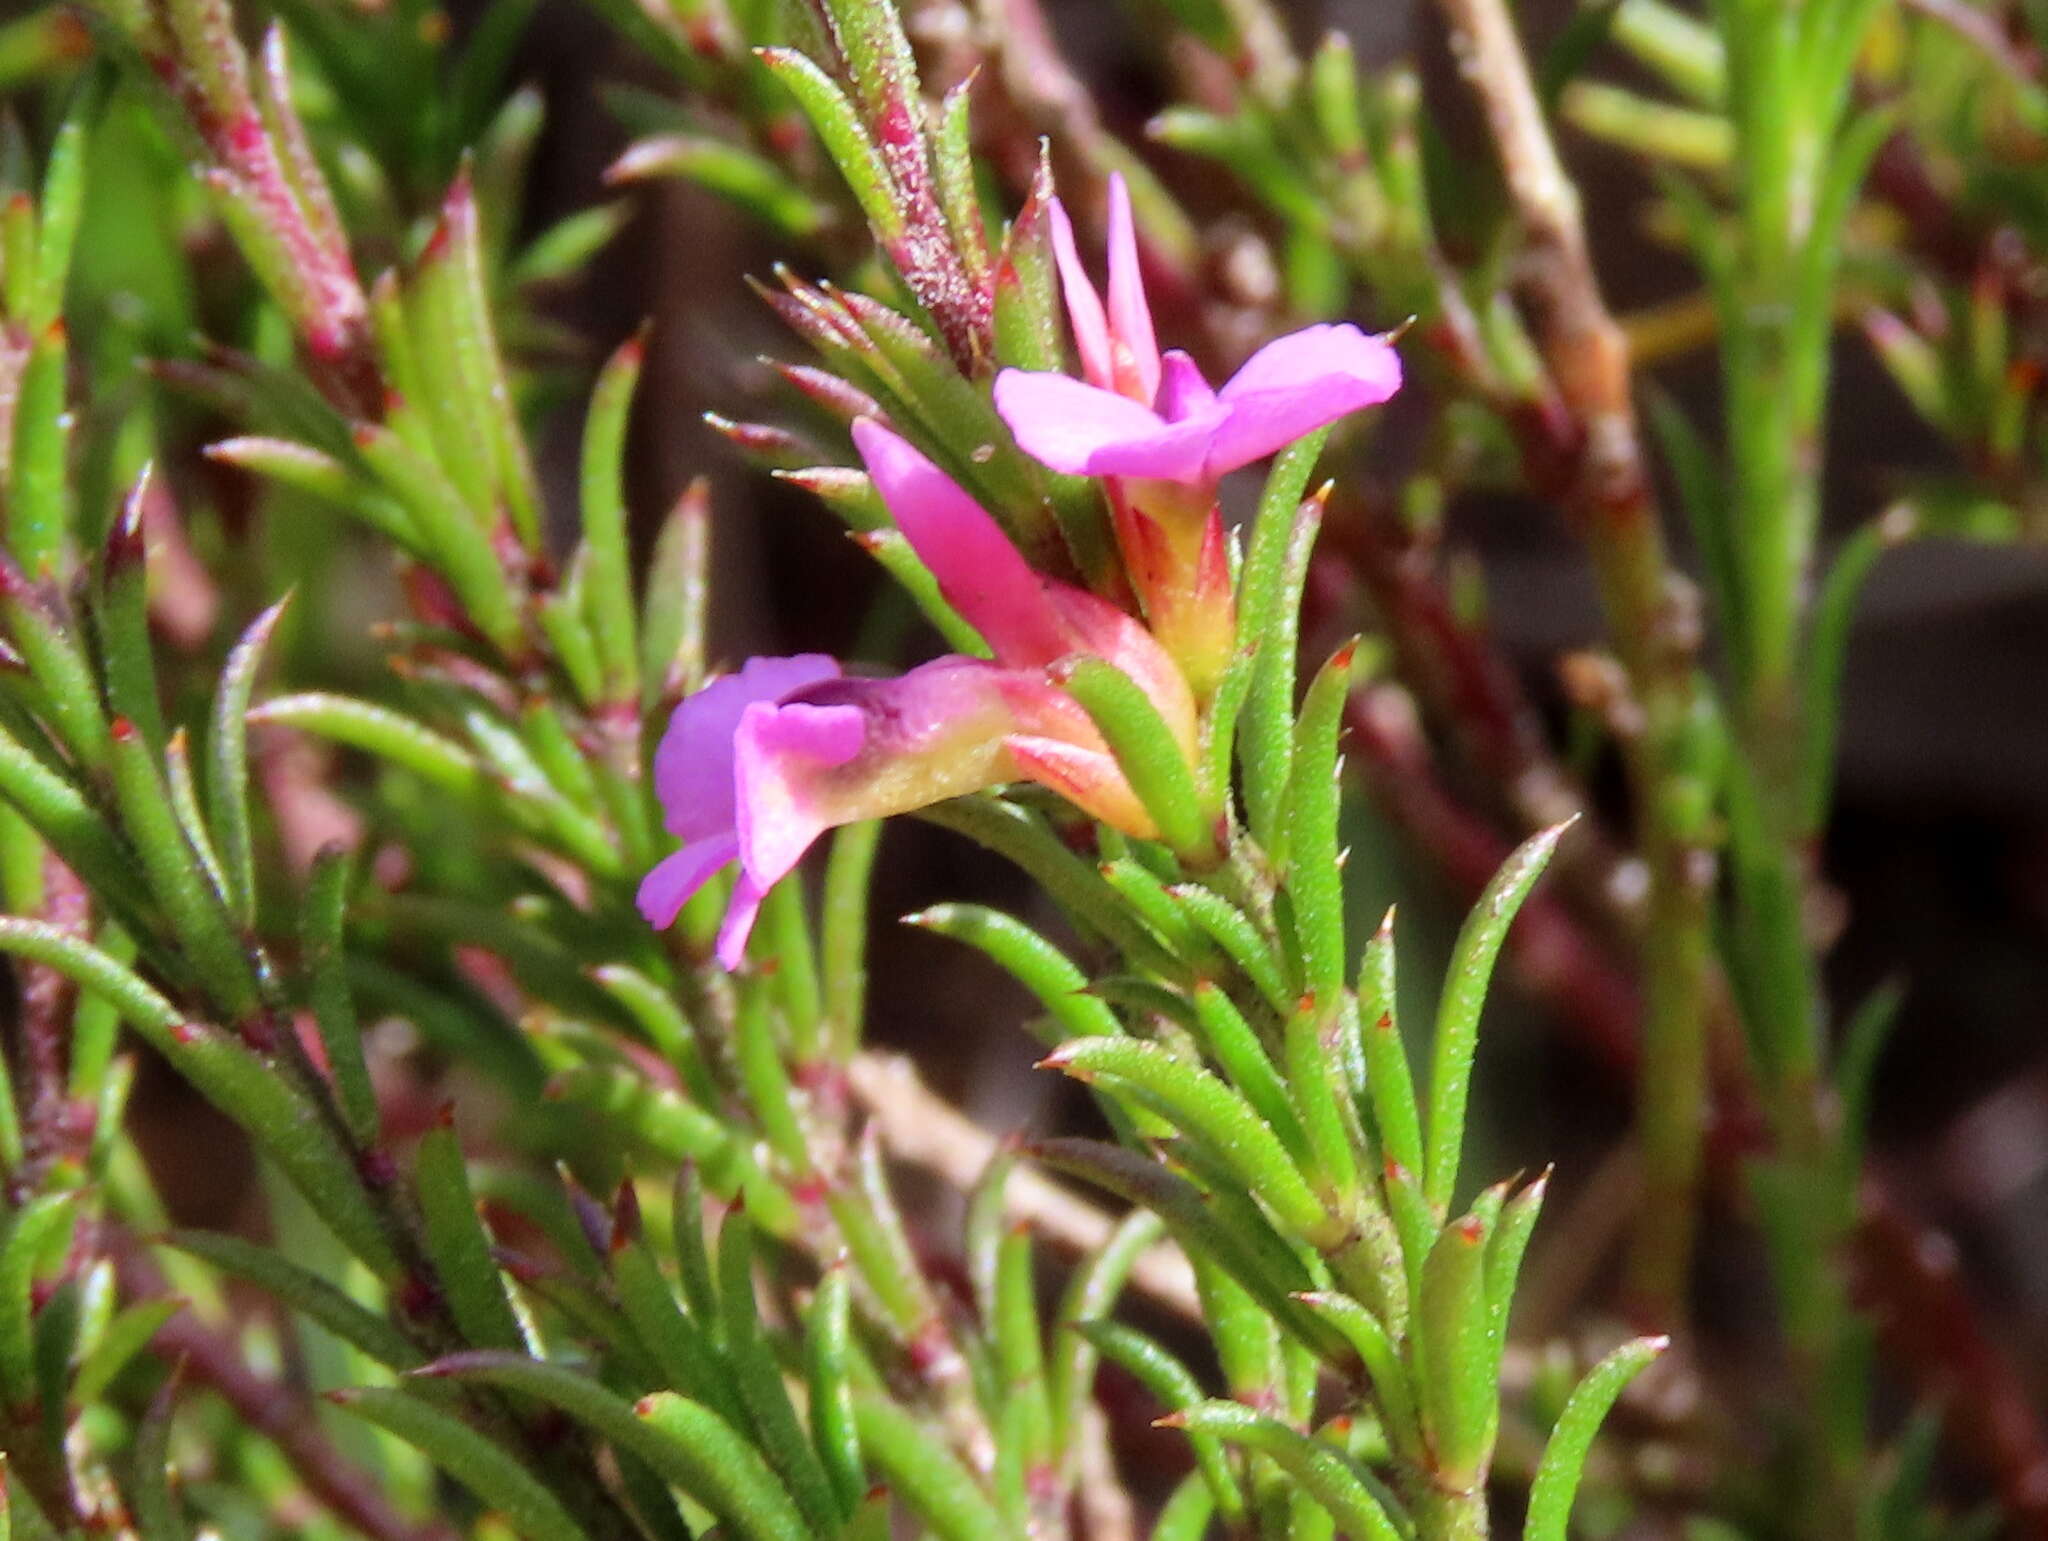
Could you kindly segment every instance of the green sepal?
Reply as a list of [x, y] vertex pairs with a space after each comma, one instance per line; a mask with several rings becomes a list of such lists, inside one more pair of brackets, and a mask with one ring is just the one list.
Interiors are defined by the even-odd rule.
[[1214, 863], [1217, 833], [1203, 807], [1191, 764], [1151, 698], [1135, 680], [1104, 658], [1080, 657], [1060, 661], [1051, 671], [1051, 677], [1080, 703], [1103, 737], [1142, 805], [1158, 826], [1162, 840], [1187, 862], [1200, 866]]

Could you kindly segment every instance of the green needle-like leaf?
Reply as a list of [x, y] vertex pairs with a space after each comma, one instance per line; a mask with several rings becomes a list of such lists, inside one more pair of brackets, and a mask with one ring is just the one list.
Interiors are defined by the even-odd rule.
[[1573, 1391], [1543, 1453], [1531, 1488], [1524, 1534], [1525, 1541], [1566, 1541], [1570, 1513], [1592, 1442], [1612, 1405], [1630, 1381], [1668, 1346], [1667, 1338], [1643, 1338], [1620, 1346], [1594, 1367]]
[[629, 702], [639, 694], [639, 661], [636, 619], [630, 576], [629, 521], [624, 484], [626, 441], [633, 398], [640, 376], [645, 347], [637, 337], [619, 348], [601, 371], [585, 423], [581, 475], [581, 502], [586, 568], [585, 605], [612, 701]]
[[1548, 829], [1519, 846], [1488, 885], [1467, 920], [1455, 945], [1438, 1012], [1431, 1069], [1426, 1170], [1422, 1180], [1427, 1198], [1440, 1213], [1450, 1204], [1455, 1190], [1464, 1141], [1466, 1109], [1480, 1017], [1496, 957], [1519, 908], [1542, 873], [1569, 823]]
[[391, 1432], [420, 1451], [479, 1498], [490, 1509], [504, 1516], [527, 1541], [588, 1541], [587, 1534], [549, 1489], [531, 1475], [526, 1458], [513, 1454], [448, 1411], [400, 1389], [362, 1387], [329, 1393], [330, 1402]]
[[1362, 1541], [1401, 1541], [1402, 1533], [1387, 1498], [1363, 1468], [1337, 1449], [1238, 1403], [1209, 1401], [1171, 1415], [1161, 1423], [1243, 1446], [1270, 1457], [1331, 1513], [1341, 1531]]
[[481, 1382], [531, 1397], [559, 1409], [623, 1451], [639, 1459], [751, 1541], [811, 1541], [811, 1533], [760, 1455], [724, 1420], [705, 1406], [665, 1392], [631, 1405], [589, 1377], [562, 1366], [503, 1353], [479, 1352], [450, 1356], [413, 1373], [423, 1376]]
[[424, 1358], [388, 1320], [341, 1291], [337, 1286], [272, 1249], [230, 1235], [196, 1230], [177, 1230], [164, 1237], [165, 1244], [204, 1261], [227, 1274], [247, 1280], [381, 1364], [399, 1371], [417, 1366]]
[[228, 658], [214, 699], [209, 746], [210, 761], [206, 789], [210, 829], [226, 876], [231, 913], [237, 924], [247, 929], [254, 921], [256, 902], [255, 857], [249, 810], [249, 772], [246, 721], [257, 673], [271, 639], [290, 599], [285, 599], [265, 610], [247, 629]]
[[510, 1303], [504, 1279], [493, 1256], [492, 1243], [479, 1218], [462, 1151], [452, 1124], [444, 1122], [432, 1129], [420, 1140], [415, 1175], [427, 1250], [434, 1263], [440, 1288], [456, 1321], [469, 1341], [478, 1347], [516, 1351], [527, 1345]]
[[1133, 1039], [1099, 1037], [1070, 1041], [1040, 1063], [1084, 1082], [1110, 1077], [1145, 1106], [1209, 1148], [1252, 1193], [1265, 1200], [1287, 1225], [1306, 1237], [1326, 1237], [1332, 1220], [1271, 1128], [1242, 1097], [1213, 1075], [1178, 1058], [1156, 1044]]

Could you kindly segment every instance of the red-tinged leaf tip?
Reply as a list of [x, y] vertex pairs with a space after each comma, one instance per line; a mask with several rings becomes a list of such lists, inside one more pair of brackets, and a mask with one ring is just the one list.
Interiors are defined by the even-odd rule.
[[1305, 1017], [1314, 1015], [1318, 1001], [1316, 995], [1312, 990], [1301, 994], [1297, 999], [1296, 1010], [1298, 1014]]
[[436, 222], [415, 263], [416, 269], [422, 269], [445, 260], [453, 244], [453, 234], [448, 216], [448, 208], [444, 201], [442, 218]]
[[434, 1127], [441, 1129], [453, 1130], [455, 1126], [455, 1103], [451, 1100], [444, 1100], [437, 1108], [434, 1115]]
[[1360, 639], [1353, 638], [1334, 653], [1329, 661], [1329, 668], [1339, 673], [1348, 673], [1352, 668], [1360, 643]]
[[333, 1405], [345, 1407], [351, 1405], [360, 1398], [362, 1388], [335, 1388], [322, 1393], [323, 1399]]
[[1456, 1221], [1451, 1228], [1460, 1241], [1468, 1245], [1478, 1245], [1484, 1242], [1487, 1227], [1477, 1216], [1467, 1215]]
[[16, 191], [7, 200], [7, 216], [12, 217], [20, 217], [33, 212], [32, 202], [25, 191]]
[[62, 347], [68, 344], [68, 325], [62, 317], [50, 321], [43, 331], [39, 340], [44, 344], [53, 347]]
[[504, 1272], [518, 1283], [529, 1285], [537, 1285], [557, 1275], [557, 1271], [538, 1259], [501, 1246], [492, 1246], [490, 1250], [493, 1259]]
[[1383, 1174], [1388, 1183], [1405, 1184], [1411, 1180], [1410, 1172], [1398, 1161], [1390, 1157], [1384, 1161]]
[[182, 1045], [190, 1045], [201, 1041], [206, 1035], [204, 1027], [200, 1024], [188, 1021], [175, 1024], [171, 1030], [174, 1040]]
[[116, 715], [110, 725], [110, 731], [115, 741], [125, 743], [133, 741], [138, 735], [138, 730], [132, 720], [124, 716]]
[[1310, 494], [1306, 501], [1315, 504], [1319, 512], [1326, 509], [1335, 489], [1335, 480], [1326, 480]]
[[[374, 445], [380, 436], [381, 431], [377, 424], [359, 422], [351, 425], [350, 434], [353, 444], [359, 449], [366, 449]], [[392, 399], [387, 394], [387, 409]]]
[[635, 1415], [644, 1418], [652, 1416], [658, 1404], [658, 1396], [650, 1394], [642, 1397], [635, 1402], [634, 1409]]

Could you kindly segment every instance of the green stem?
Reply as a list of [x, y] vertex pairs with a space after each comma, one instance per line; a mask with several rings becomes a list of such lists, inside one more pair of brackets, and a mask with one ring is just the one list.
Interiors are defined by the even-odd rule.
[[1431, 1486], [1420, 1495], [1415, 1504], [1415, 1531], [1418, 1541], [1485, 1541], [1491, 1531], [1484, 1485], [1473, 1490], [1454, 1492]]

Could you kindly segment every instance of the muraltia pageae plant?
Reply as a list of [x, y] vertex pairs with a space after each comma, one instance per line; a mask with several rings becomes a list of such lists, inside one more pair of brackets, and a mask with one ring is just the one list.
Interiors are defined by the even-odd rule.
[[[1640, 1317], [1682, 1326], [1714, 1011], [1741, 1013], [1774, 1153], [1755, 1169], [1798, 1376], [1827, 1412], [1786, 1436], [1804, 1534], [1919, 1535], [1927, 1435], [1874, 1480], [1857, 1320], [1833, 1265], [1853, 1218], [1856, 1119], [1878, 1028], [1828, 1066], [1800, 896], [1825, 801], [1841, 640], [1868, 542], [1806, 603], [1835, 254], [1876, 129], [1850, 116], [1870, 4], [1728, 7], [1717, 39], [1646, 0], [1613, 8], [1615, 32], [1688, 107], [1578, 86], [1563, 110], [1642, 151], [1733, 178], [1669, 195], [1716, 283], [1735, 401], [1725, 497], [1681, 420], [1662, 424], [1699, 520], [1729, 679], [1711, 678], [1655, 510], [1621, 328], [1605, 308], [1538, 84], [1498, 3], [1444, 0], [1501, 161], [1523, 261], [1460, 270], [1437, 237], [1411, 75], [1362, 73], [1339, 37], [1300, 57], [1259, 0], [1173, 5], [1175, 35], [1229, 62], [1222, 97], [1160, 118], [1161, 141], [1223, 160], [1262, 205], [1287, 259], [1255, 345], [1218, 348], [1194, 227], [1061, 72], [1023, 4], [968, 38], [989, 67], [933, 99], [891, 0], [598, 4], [683, 95], [615, 167], [616, 182], [685, 175], [749, 209], [791, 253], [757, 295], [812, 356], [771, 365], [802, 419], [714, 426], [843, 521], [942, 643], [887, 673], [818, 652], [717, 663], [708, 640], [711, 508], [698, 483], [636, 544], [624, 466], [646, 349], [629, 340], [595, 373], [572, 500], [542, 475], [535, 420], [561, 358], [540, 296], [620, 227], [610, 206], [514, 240], [538, 105], [502, 77], [525, 7], [500, 2], [456, 45], [432, 10], [289, 5], [252, 50], [224, 0], [102, 0], [86, 20], [0, 29], [0, 65], [47, 73], [94, 54], [29, 188], [0, 207], [0, 892], [19, 996], [0, 1117], [9, 1222], [0, 1236], [0, 1534], [612, 1538], [1347, 1538], [1564, 1541], [1584, 1477], [1583, 1534], [1676, 1499], [1592, 1451], [1608, 1410], [1669, 1339], [1621, 1335], [1522, 1375], [1507, 1335], [1549, 1176], [1476, 1185], [1465, 1156], [1483, 1007], [1518, 912], [1574, 828], [1555, 768], [1470, 730], [1522, 827], [1443, 960], [1396, 969], [1393, 914], [1345, 854], [1344, 732], [1379, 754], [1395, 672], [1439, 718], [1494, 689], [1465, 629], [1413, 571], [1377, 571], [1375, 630], [1311, 658], [1319, 539], [1350, 485], [1316, 480], [1331, 435], [1363, 433], [1416, 382], [1453, 408], [1420, 447], [1403, 515], [1425, 538], [1449, 480], [1505, 451], [1584, 535], [1615, 638], [1604, 708], [1629, 789], [1642, 907], [1619, 918], [1647, 981], [1640, 1121], [1646, 1192], [1630, 1287]], [[1036, 886], [1034, 918], [944, 901], [907, 919], [976, 951], [1035, 1001], [1041, 1068], [1087, 1087], [1104, 1137], [991, 1138], [867, 1043], [869, 886], [886, 822], [912, 816], [988, 848]], [[125, 1112], [145, 1052], [230, 1121], [261, 1171], [266, 1239], [173, 1227]], [[126, 228], [169, 273], [198, 229], [247, 265], [221, 345], [177, 352], [202, 314], [150, 318], [167, 357], [145, 376], [99, 277], [74, 278], [81, 230], [116, 228], [143, 161], [176, 190]], [[1950, 368], [1896, 317], [1870, 327], [1918, 405], [1978, 441], [1993, 480], [2022, 478], [2027, 410], [1984, 311]], [[319, 614], [368, 555], [401, 579], [378, 633], [390, 670], [338, 682]], [[205, 455], [296, 547], [232, 561], [178, 426], [198, 401], [217, 432]], [[1186, 1459], [1179, 1485], [1148, 1497], [1106, 1389], [1136, 1383]], [[963, 1201], [957, 1269], [897, 1199], [903, 1164], [935, 1170]], [[179, 605], [251, 615], [221, 660], [167, 620]], [[1404, 333], [1341, 318], [1355, 277]], [[1223, 479], [1250, 471], [1265, 490], [1233, 524]]]

